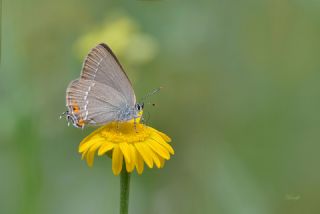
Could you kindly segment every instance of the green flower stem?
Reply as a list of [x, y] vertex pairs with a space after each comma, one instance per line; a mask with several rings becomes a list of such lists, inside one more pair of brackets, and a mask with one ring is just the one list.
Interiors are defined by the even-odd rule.
[[129, 197], [130, 181], [130, 175], [124, 167], [121, 172], [120, 179], [120, 214], [128, 214]]

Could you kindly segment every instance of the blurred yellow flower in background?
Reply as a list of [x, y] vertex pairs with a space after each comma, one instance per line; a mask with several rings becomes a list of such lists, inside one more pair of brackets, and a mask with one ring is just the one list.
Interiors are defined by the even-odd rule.
[[151, 169], [155, 164], [157, 168], [163, 168], [165, 161], [170, 159], [170, 155], [174, 154], [173, 148], [167, 143], [172, 141], [167, 135], [153, 128], [140, 123], [134, 124], [133, 120], [126, 122], [112, 122], [96, 130], [88, 136], [80, 143], [79, 152], [82, 153], [82, 158], [87, 160], [89, 166], [93, 165], [95, 153], [97, 152], [99, 156], [106, 154], [110, 154], [112, 158], [112, 170], [115, 175], [117, 175], [121, 172], [124, 159], [127, 172], [132, 172], [135, 168], [140, 175], [144, 169], [144, 162]]
[[79, 38], [75, 44], [75, 50], [78, 57], [82, 59], [86, 55], [88, 50], [95, 45], [100, 42], [104, 42], [110, 45], [117, 54], [125, 63], [132, 65], [142, 64], [147, 62], [153, 59], [157, 52], [157, 44], [154, 38], [150, 35], [142, 32], [138, 23], [131, 17], [130, 17], [123, 12], [118, 11], [114, 13], [107, 17], [105, 22], [100, 26], [96, 26], [96, 29], [91, 29], [88, 34], [86, 34]]

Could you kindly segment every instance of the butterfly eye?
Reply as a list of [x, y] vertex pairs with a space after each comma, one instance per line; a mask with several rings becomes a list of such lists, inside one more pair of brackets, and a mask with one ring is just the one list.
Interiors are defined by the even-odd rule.
[[142, 108], [142, 106], [140, 106], [140, 104], [136, 104], [136, 108], [139, 112]]

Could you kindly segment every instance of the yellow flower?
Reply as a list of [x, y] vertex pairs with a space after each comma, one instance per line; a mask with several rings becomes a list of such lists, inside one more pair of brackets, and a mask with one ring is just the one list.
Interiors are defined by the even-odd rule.
[[92, 166], [94, 161], [94, 156], [97, 150], [98, 156], [101, 156], [107, 153], [112, 156], [112, 169], [114, 174], [117, 175], [121, 172], [123, 164], [124, 159], [127, 172], [132, 172], [135, 168], [140, 175], [143, 171], [145, 162], [149, 168], [153, 168], [154, 165], [159, 168], [163, 168], [165, 160], [170, 160], [170, 154], [173, 155], [175, 150], [167, 143], [172, 141], [167, 135], [151, 127], [145, 125], [137, 122], [135, 126], [133, 120], [126, 122], [112, 122], [96, 130], [88, 136], [80, 143], [79, 152], [82, 153], [82, 159], [86, 159], [89, 166]]
[[143, 64], [153, 59], [156, 55], [158, 51], [158, 44], [154, 37], [149, 34], [145, 33], [141, 28], [138, 21], [121, 11], [115, 11], [107, 17], [105, 22], [102, 22], [102, 24], [91, 29], [89, 33], [85, 34], [78, 39], [74, 45], [74, 49], [78, 57], [82, 59], [89, 49], [95, 45], [97, 41], [103, 42], [104, 41], [108, 41], [108, 44], [112, 46], [114, 50], [121, 59], [127, 64], [132, 65], [136, 65]]

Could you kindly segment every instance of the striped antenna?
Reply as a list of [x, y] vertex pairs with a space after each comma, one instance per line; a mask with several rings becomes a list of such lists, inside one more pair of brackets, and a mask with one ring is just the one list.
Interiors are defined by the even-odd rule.
[[143, 97], [141, 101], [142, 103], [149, 97], [159, 92], [163, 87], [159, 87], [159, 88], [154, 89]]

